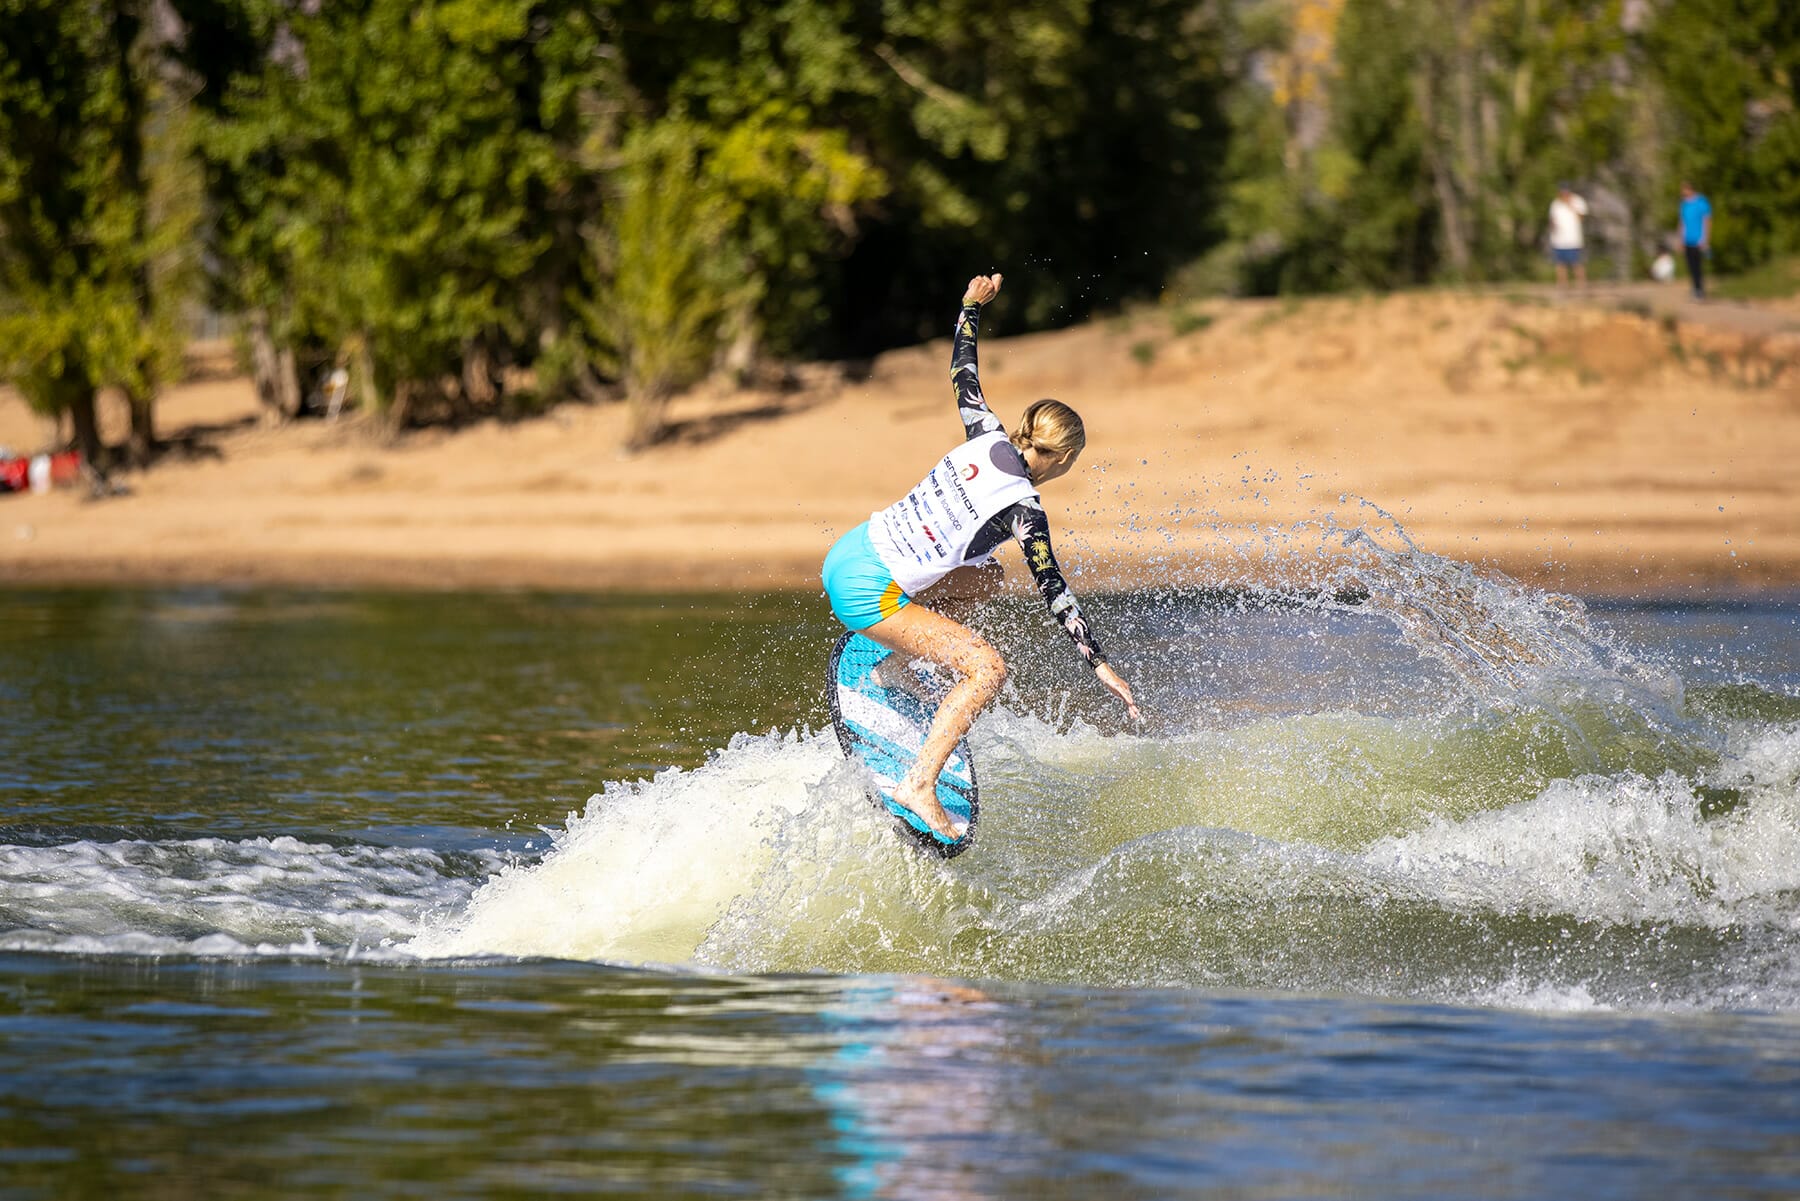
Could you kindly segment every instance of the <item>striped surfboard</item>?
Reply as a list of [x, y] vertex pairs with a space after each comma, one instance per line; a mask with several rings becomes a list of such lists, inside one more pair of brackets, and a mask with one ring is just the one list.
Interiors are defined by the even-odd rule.
[[896, 661], [883, 665], [893, 653], [864, 636], [851, 632], [840, 637], [831, 654], [829, 698], [834, 728], [845, 755], [864, 764], [872, 776], [878, 804], [896, 818], [899, 830], [928, 850], [947, 858], [957, 855], [971, 844], [978, 815], [978, 786], [966, 739], [959, 742], [938, 777], [937, 798], [951, 817], [968, 822], [968, 829], [954, 842], [945, 841], [910, 810], [892, 800], [894, 791], [916, 760], [936, 709], [937, 684], [930, 676]]

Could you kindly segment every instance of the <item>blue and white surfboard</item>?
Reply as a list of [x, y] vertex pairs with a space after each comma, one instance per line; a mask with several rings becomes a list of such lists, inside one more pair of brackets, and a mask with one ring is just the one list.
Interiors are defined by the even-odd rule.
[[866, 637], [852, 632], [841, 636], [831, 654], [829, 698], [834, 727], [845, 755], [864, 764], [873, 776], [879, 804], [898, 819], [899, 828], [925, 848], [948, 859], [971, 846], [978, 811], [978, 787], [966, 740], [959, 742], [938, 777], [937, 798], [951, 818], [969, 823], [963, 835], [954, 842], [944, 840], [913, 812], [893, 800], [894, 790], [916, 761], [936, 710], [937, 686], [932, 678], [896, 661], [876, 671], [893, 653]]

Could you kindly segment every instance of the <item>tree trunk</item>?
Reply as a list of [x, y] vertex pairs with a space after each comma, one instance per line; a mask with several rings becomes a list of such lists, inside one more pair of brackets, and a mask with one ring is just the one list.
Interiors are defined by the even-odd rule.
[[84, 462], [97, 479], [103, 483], [107, 477], [105, 449], [101, 441], [96, 410], [95, 393], [92, 387], [82, 383], [71, 383], [66, 402], [71, 419], [76, 447], [80, 452]]
[[394, 393], [386, 413], [387, 434], [391, 437], [397, 438], [405, 429], [410, 419], [416, 385], [411, 381], [402, 380], [395, 385]]
[[292, 348], [283, 346], [277, 355], [276, 392], [279, 412], [284, 420], [292, 420], [300, 415], [303, 397], [298, 373], [296, 355]]
[[267, 422], [273, 424], [288, 421], [299, 414], [301, 396], [295, 356], [291, 348], [277, 348], [271, 333], [267, 310], [253, 309], [249, 317], [248, 332], [251, 348], [251, 362], [254, 385]]
[[[134, 226], [132, 242], [145, 247], [151, 242], [153, 187], [146, 164], [146, 133], [153, 109], [147, 73], [133, 61], [136, 57], [155, 57], [157, 35], [152, 31], [140, 53], [138, 39], [149, 6], [115, 0], [110, 15], [118, 75], [132, 120], [119, 144], [123, 184], [139, 201], [130, 209]], [[130, 413], [130, 430], [126, 454], [127, 461], [138, 467], [148, 466], [156, 447], [152, 409], [157, 383], [150, 355], [139, 357], [136, 374], [141, 386], [125, 389]], [[140, 257], [134, 270], [140, 329], [147, 331], [156, 328], [155, 285], [149, 256]]]
[[661, 439], [665, 432], [664, 416], [667, 407], [668, 395], [665, 389], [653, 388], [632, 388], [628, 398], [628, 427], [624, 449], [634, 452], [646, 449]]
[[130, 409], [130, 433], [128, 456], [131, 463], [139, 467], [147, 466], [153, 457], [158, 446], [154, 424], [154, 395], [147, 391], [142, 395], [127, 393]]
[[1438, 205], [1444, 257], [1457, 276], [1466, 276], [1470, 261], [1470, 249], [1465, 228], [1464, 213], [1439, 125], [1438, 68], [1429, 62], [1416, 78], [1416, 94], [1423, 130], [1424, 155]]
[[464, 406], [489, 407], [499, 396], [494, 358], [486, 339], [479, 336], [466, 341], [463, 348], [461, 380], [461, 395]]
[[1465, 0], [1455, 18], [1455, 54], [1452, 74], [1456, 131], [1448, 158], [1453, 167], [1452, 182], [1461, 205], [1463, 227], [1461, 233], [1464, 249], [1457, 273], [1466, 280], [1472, 277], [1472, 273], [1491, 274], [1492, 263], [1477, 262], [1477, 254], [1487, 246], [1487, 199], [1481, 184], [1487, 177], [1488, 152], [1479, 125], [1477, 87], [1483, 80], [1482, 51], [1475, 40], [1473, 4]]
[[250, 346], [250, 362], [253, 384], [260, 405], [264, 411], [265, 421], [272, 422], [279, 419], [279, 410], [275, 393], [275, 379], [277, 371], [275, 350], [269, 332], [267, 315], [262, 309], [253, 309], [248, 317], [246, 333]]
[[734, 385], [740, 387], [746, 386], [753, 378], [761, 347], [759, 324], [752, 307], [742, 306], [736, 309], [729, 320], [730, 337], [722, 360], [722, 366], [727, 376]]
[[351, 389], [357, 397], [358, 405], [363, 413], [371, 415], [384, 414], [382, 399], [375, 377], [373, 359], [368, 350], [366, 338], [357, 335], [346, 347], [348, 361], [350, 365]]

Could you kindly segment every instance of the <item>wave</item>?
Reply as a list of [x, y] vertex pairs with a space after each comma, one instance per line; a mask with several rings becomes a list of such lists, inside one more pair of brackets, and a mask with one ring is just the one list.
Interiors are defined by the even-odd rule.
[[[144, 831], [21, 829], [0, 837], [0, 948], [137, 954], [568, 958], [739, 973], [911, 973], [1116, 986], [1300, 990], [1540, 1007], [1800, 1008], [1800, 700], [1747, 679], [1693, 685], [1630, 647], [1579, 605], [1367, 533], [1323, 527], [1343, 552], [1305, 579], [1198, 607], [1175, 588], [1114, 602], [1164, 668], [1144, 686], [1158, 694], [1165, 720], [1151, 733], [1125, 732], [1073, 704], [1027, 704], [1023, 688], [981, 718], [970, 737], [981, 770], [983, 819], [974, 851], [950, 863], [922, 857], [894, 835], [828, 731], [740, 734], [698, 767], [605, 786], [530, 859], [285, 838], [157, 838]], [[1260, 613], [1258, 633], [1232, 641]]]
[[380, 948], [414, 935], [423, 916], [435, 908], [460, 907], [479, 879], [500, 868], [499, 856], [362, 845], [338, 845], [289, 837], [95, 840], [92, 831], [39, 828], [30, 841], [0, 846], [0, 949], [153, 955], [334, 955]]
[[977, 723], [972, 742], [985, 770], [982, 844], [952, 865], [920, 857], [891, 832], [828, 733], [741, 735], [700, 768], [609, 787], [563, 825], [542, 858], [516, 860], [283, 838], [86, 841], [0, 849], [0, 949], [152, 955], [377, 955], [394, 958], [553, 957], [684, 966], [719, 972], [914, 973], [1136, 987], [1185, 986], [1315, 991], [1548, 1005], [1800, 1007], [1800, 726], [1739, 727], [1705, 769], [1548, 775], [1521, 768], [1520, 741], [1549, 740], [1505, 719], [1449, 728], [1345, 715], [1274, 719], [1223, 733], [1137, 739], [999, 710]]

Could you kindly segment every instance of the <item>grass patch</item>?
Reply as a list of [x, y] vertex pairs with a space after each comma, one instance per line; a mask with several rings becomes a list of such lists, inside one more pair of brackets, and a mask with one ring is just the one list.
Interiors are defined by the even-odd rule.
[[1170, 318], [1172, 333], [1179, 338], [1204, 330], [1214, 323], [1215, 317], [1211, 313], [1193, 310], [1184, 307], [1175, 311]]
[[1143, 340], [1133, 344], [1130, 349], [1131, 356], [1142, 367], [1149, 367], [1155, 360], [1157, 353], [1157, 346], [1153, 341]]
[[1278, 306], [1271, 306], [1249, 323], [1245, 332], [1254, 333], [1261, 332], [1278, 322], [1294, 316], [1302, 310], [1304, 303], [1301, 297], [1290, 294], [1282, 298]]
[[1722, 298], [1740, 300], [1758, 300], [1787, 299], [1800, 295], [1800, 256], [1790, 256], [1771, 260], [1748, 271], [1733, 276], [1719, 277], [1710, 282], [1709, 291]]

